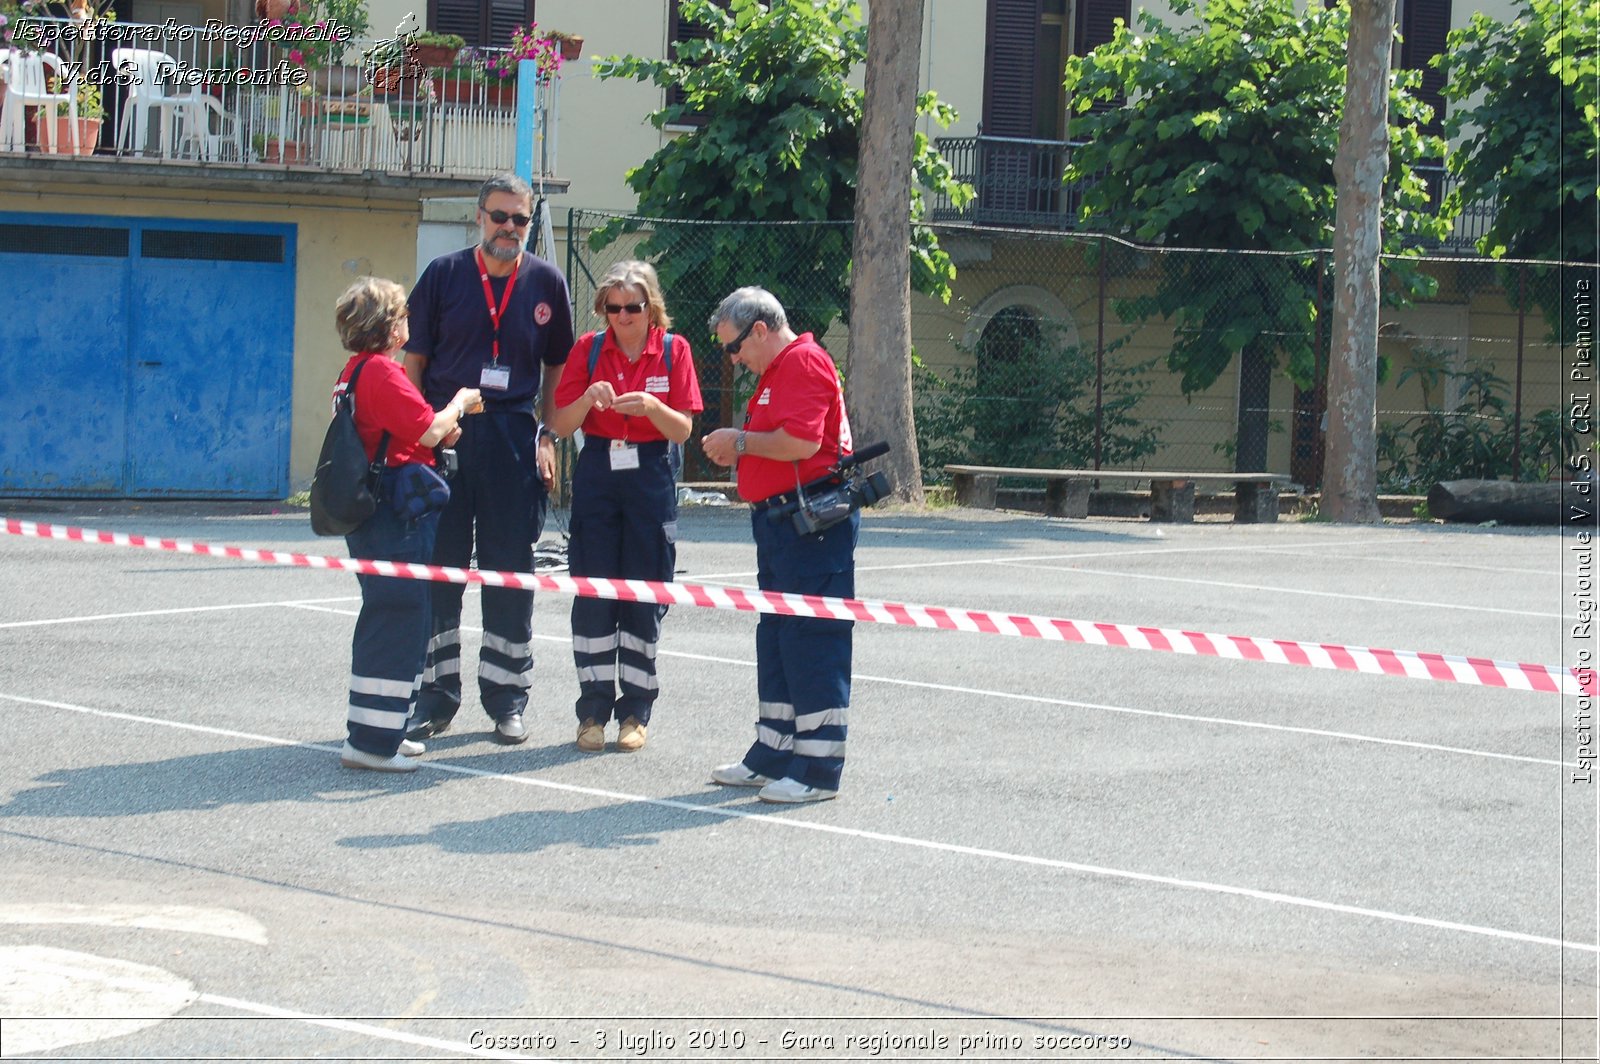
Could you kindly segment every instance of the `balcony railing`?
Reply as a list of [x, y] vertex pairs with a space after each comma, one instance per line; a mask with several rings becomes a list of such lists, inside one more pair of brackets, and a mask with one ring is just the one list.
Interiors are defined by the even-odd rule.
[[[438, 177], [480, 178], [515, 168], [520, 110], [517, 81], [500, 81], [487, 71], [488, 49], [466, 50], [453, 67], [438, 69], [398, 62], [392, 65], [362, 63], [374, 42], [362, 40], [323, 44], [331, 63], [307, 63], [308, 48], [293, 40], [260, 39], [260, 26], [150, 24], [32, 19], [17, 41], [48, 55], [44, 73], [59, 76], [58, 91], [75, 87], [80, 103], [97, 91], [105, 116], [97, 134], [82, 130], [80, 153], [107, 160], [139, 158], [159, 163], [240, 168], [284, 167]], [[554, 176], [559, 79], [537, 80], [527, 115], [535, 176]], [[35, 131], [46, 108], [30, 108], [26, 147], [11, 138], [0, 150], [52, 150], [51, 140]], [[53, 150], [71, 152], [70, 137], [57, 137]]]
[[[1093, 178], [1065, 184], [1064, 175], [1076, 143], [975, 135], [963, 138], [938, 138], [937, 147], [951, 165], [957, 179], [970, 183], [976, 190], [975, 200], [964, 208], [955, 208], [947, 197], [933, 196], [929, 213], [932, 221], [1064, 230], [1076, 229], [1084, 192], [1093, 185]], [[1474, 253], [1476, 240], [1493, 224], [1495, 213], [1492, 203], [1478, 202], [1467, 206], [1454, 222], [1452, 231], [1441, 244], [1443, 250], [1456, 253]], [[1416, 167], [1426, 182], [1435, 208], [1456, 185], [1456, 179], [1440, 166]]]

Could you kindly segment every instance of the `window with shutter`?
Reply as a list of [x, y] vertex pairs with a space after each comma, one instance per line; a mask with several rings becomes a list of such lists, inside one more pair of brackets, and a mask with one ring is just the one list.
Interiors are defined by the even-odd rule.
[[1042, 0], [988, 0], [988, 28], [985, 57], [982, 133], [993, 136], [1030, 138], [1035, 132], [1035, 93], [1037, 46], [1042, 14]]
[[[688, 41], [709, 39], [710, 31], [708, 27], [680, 16], [678, 0], [667, 0], [668, 12], [668, 58], [676, 58], [677, 45]], [[682, 90], [674, 86], [667, 90], [665, 102], [669, 105], [682, 104], [684, 100]], [[699, 126], [705, 123], [704, 115], [691, 113], [679, 119], [677, 124]], [[726, 9], [727, 0], [713, 0], [716, 6]]]
[[[1131, 0], [1077, 0], [1075, 8], [1073, 55], [1086, 55], [1095, 48], [1112, 40], [1117, 20], [1121, 20], [1126, 24], [1131, 22]], [[1099, 111], [1120, 108], [1125, 102], [1125, 96], [1119, 94], [1114, 100], [1097, 102], [1092, 109]]]
[[1443, 91], [1445, 75], [1429, 64], [1433, 57], [1444, 52], [1452, 15], [1451, 0], [1401, 0], [1400, 25], [1402, 39], [1398, 64], [1402, 68], [1422, 71], [1421, 88], [1416, 95], [1433, 109], [1433, 118], [1422, 128], [1429, 133], [1441, 135], [1446, 106]]
[[512, 30], [519, 25], [531, 23], [535, 20], [534, 0], [428, 0], [428, 28], [434, 32], [460, 35], [470, 46], [509, 47]]

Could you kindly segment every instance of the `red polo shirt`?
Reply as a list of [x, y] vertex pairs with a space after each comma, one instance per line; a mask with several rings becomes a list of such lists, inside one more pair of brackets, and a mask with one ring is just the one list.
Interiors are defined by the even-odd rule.
[[737, 484], [741, 498], [754, 502], [795, 489], [797, 478], [803, 484], [822, 477], [840, 458], [853, 452], [851, 432], [843, 400], [842, 384], [831, 356], [815, 342], [812, 333], [804, 333], [783, 349], [761, 374], [747, 408], [745, 429], [750, 432], [766, 432], [781, 428], [796, 439], [820, 442], [815, 455], [799, 463], [779, 461], [748, 454], [738, 460]]
[[[589, 357], [595, 333], [584, 334], [571, 349], [555, 393], [555, 406], [564, 408], [580, 398], [594, 380], [609, 380], [618, 394], [638, 391], [649, 392], [673, 410], [694, 415], [704, 408], [689, 344], [684, 337], [675, 333], [670, 374], [664, 363], [664, 329], [650, 327], [644, 349], [637, 361], [631, 363], [608, 328], [592, 377], [589, 373]], [[612, 410], [589, 409], [581, 426], [584, 434], [641, 443], [666, 439], [646, 417], [625, 416]]]
[[333, 392], [335, 404], [343, 394], [352, 371], [359, 360], [368, 359], [357, 382], [354, 406], [356, 428], [369, 460], [374, 457], [382, 432], [390, 433], [385, 464], [392, 467], [410, 463], [434, 465], [434, 450], [418, 442], [433, 424], [435, 412], [413, 385], [398, 363], [383, 354], [356, 354], [349, 359]]

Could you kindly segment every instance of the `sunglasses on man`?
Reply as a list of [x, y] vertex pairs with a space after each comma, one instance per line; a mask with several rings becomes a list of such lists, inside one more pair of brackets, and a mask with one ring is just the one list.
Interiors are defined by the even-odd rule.
[[532, 221], [531, 216], [520, 213], [510, 213], [500, 210], [494, 210], [485, 212], [495, 225], [502, 225], [509, 221], [519, 228], [526, 227]]
[[643, 313], [649, 305], [645, 302], [637, 302], [617, 304], [607, 302], [605, 306], [606, 313], [613, 316], [625, 313], [635, 315]]
[[750, 324], [745, 327], [734, 340], [721, 346], [723, 353], [730, 356], [738, 355], [745, 340], [749, 335], [755, 323], [754, 319]]

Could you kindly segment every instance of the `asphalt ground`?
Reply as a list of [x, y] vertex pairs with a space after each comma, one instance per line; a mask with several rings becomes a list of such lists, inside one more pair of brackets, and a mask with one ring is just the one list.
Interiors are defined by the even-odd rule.
[[[357, 586], [351, 575], [0, 535], [0, 1055], [85, 1060], [691, 1059], [1062, 1060], [1595, 1059], [1596, 785], [1574, 784], [1573, 698], [1244, 661], [868, 624], [857, 625], [849, 760], [838, 801], [781, 808], [708, 783], [708, 770], [747, 747], [755, 712], [752, 614], [677, 607], [666, 618], [659, 662], [663, 693], [643, 752], [577, 752], [567, 597], [540, 592], [534, 614], [536, 671], [526, 746], [496, 746], [474, 695], [410, 777], [353, 772], [338, 766]], [[948, 510], [869, 513], [858, 552], [859, 597], [1559, 665], [1576, 602], [1573, 537], [1542, 529], [1200, 523], [1188, 526]], [[312, 537], [303, 512], [257, 513], [246, 507], [12, 504], [5, 516], [256, 547], [341, 554], [343, 542]], [[753, 587], [755, 558], [744, 508], [693, 506], [680, 519], [680, 581]], [[467, 661], [476, 656], [477, 592], [467, 594]]]

